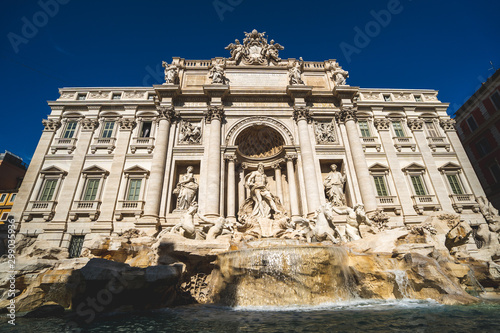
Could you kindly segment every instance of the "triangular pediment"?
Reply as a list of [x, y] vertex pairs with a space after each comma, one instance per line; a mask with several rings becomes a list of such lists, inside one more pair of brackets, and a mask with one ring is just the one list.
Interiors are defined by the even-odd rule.
[[55, 166], [51, 166], [44, 169], [39, 173], [44, 174], [64, 174], [68, 173], [66, 171], [59, 168]]
[[87, 168], [82, 171], [82, 173], [91, 174], [106, 174], [110, 173], [106, 170], [96, 165], [94, 165], [92, 166]]
[[124, 170], [124, 173], [129, 174], [143, 174], [147, 175], [149, 174], [149, 170], [147, 170], [138, 165], [136, 165]]
[[388, 167], [384, 165], [379, 163], [376, 163], [369, 167], [369, 170], [372, 172], [380, 171], [384, 171], [384, 172], [389, 170], [389, 168]]
[[413, 163], [403, 168], [402, 170], [406, 172], [417, 171], [423, 171], [425, 170], [425, 166], [421, 165], [417, 163]]
[[452, 162], [449, 162], [445, 164], [438, 168], [439, 171], [457, 171], [462, 169], [461, 166]]

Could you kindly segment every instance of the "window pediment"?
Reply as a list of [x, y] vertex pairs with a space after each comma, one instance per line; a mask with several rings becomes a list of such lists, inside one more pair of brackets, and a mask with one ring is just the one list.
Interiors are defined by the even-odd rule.
[[67, 172], [55, 166], [51, 166], [47, 168], [46, 168], [41, 171], [40, 170], [40, 174], [49, 175], [67, 175]]
[[82, 171], [82, 173], [86, 174], [99, 175], [106, 175], [106, 177], [109, 173], [110, 172], [96, 165], [94, 165], [92, 166], [87, 168]]
[[452, 171], [456, 172], [462, 169], [461, 166], [452, 162], [449, 162], [447, 163], [437, 169], [441, 172]]
[[374, 172], [388, 172], [389, 170], [389, 168], [388, 167], [384, 165], [379, 163], [376, 163], [369, 167], [369, 171], [373, 173]]
[[127, 175], [137, 175], [148, 176], [150, 171], [143, 168], [138, 165], [136, 165], [124, 170], [124, 173]]
[[425, 167], [417, 163], [413, 163], [407, 166], [402, 169], [404, 172], [409, 173], [414, 172], [421, 173], [425, 171]]

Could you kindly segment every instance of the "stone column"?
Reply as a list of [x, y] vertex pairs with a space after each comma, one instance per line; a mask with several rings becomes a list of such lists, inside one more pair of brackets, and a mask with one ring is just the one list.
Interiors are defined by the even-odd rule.
[[236, 157], [233, 155], [224, 156], [228, 163], [227, 190], [227, 218], [234, 222], [235, 218], [235, 214], [236, 206], [235, 201], [236, 197], [235, 176], [235, 163]]
[[376, 210], [377, 206], [373, 181], [370, 175], [358, 131], [356, 124], [356, 110], [353, 108], [348, 106], [342, 108], [339, 114], [339, 120], [345, 124], [347, 134], [356, 173], [363, 202], [366, 212], [371, 212]]
[[[15, 202], [11, 211], [11, 215], [13, 215], [16, 222], [17, 229], [19, 228], [23, 213], [29, 201], [32, 194], [45, 158], [45, 156], [48, 152], [57, 130], [62, 125], [59, 119], [44, 119], [42, 122], [44, 129], [38, 144], [23, 180], [22, 184], [16, 197]], [[24, 223], [23, 228], [27, 225]]]
[[308, 107], [301, 106], [299, 107], [295, 106], [294, 109], [294, 119], [297, 123], [300, 143], [300, 151], [302, 158], [305, 182], [307, 203], [308, 207], [308, 213], [312, 213], [319, 207], [320, 203], [319, 187], [317, 182], [316, 171], [313, 154], [313, 150], [310, 139], [308, 124], [311, 121], [312, 117], [311, 113]]
[[401, 169], [398, 158], [393, 139], [390, 132], [391, 120], [384, 118], [380, 119], [375, 119], [374, 124], [380, 135], [381, 142], [384, 149], [391, 173], [391, 177], [393, 178], [395, 186], [396, 194], [398, 198], [405, 221], [410, 216], [416, 216], [416, 214], [412, 204], [411, 193], [408, 188], [407, 183]]
[[[421, 119], [408, 119], [407, 123], [413, 134], [417, 145], [422, 156], [422, 159], [424, 163], [433, 187], [436, 197], [436, 201], [440, 203], [442, 210], [449, 212], [454, 212], [446, 185], [435, 163], [434, 157], [430, 148], [423, 128], [425, 122]], [[405, 110], [408, 115], [409, 112]]]
[[289, 190], [290, 201], [292, 218], [295, 217], [300, 217], [299, 206], [297, 194], [297, 189], [295, 180], [295, 176], [293, 160], [297, 157], [291, 154], [288, 154], [285, 156], [287, 168], [287, 174]]
[[168, 141], [172, 120], [175, 115], [174, 107], [163, 107], [161, 106], [157, 108], [159, 115], [157, 120], [158, 122], [158, 129], [155, 138], [155, 145], [148, 188], [145, 197], [144, 215], [135, 223], [137, 228], [154, 228], [159, 221], [159, 215], [161, 203], [163, 185], [163, 181], [165, 177], [165, 173]]
[[92, 232], [109, 233], [113, 228], [114, 211], [117, 203], [118, 193], [117, 188], [119, 190], [123, 172], [126, 156], [130, 143], [130, 139], [133, 128], [136, 126], [136, 121], [132, 118], [123, 118], [118, 121], [119, 127], [119, 131], [117, 139], [117, 146], [114, 152], [113, 160], [111, 164], [110, 173], [105, 188], [102, 199], [101, 209], [101, 213], [97, 221], [91, 228]]
[[283, 205], [283, 199], [282, 182], [281, 177], [282, 179], [280, 163], [282, 161], [279, 161], [272, 165], [272, 166], [275, 171], [275, 175], [276, 187], [277, 196], [280, 200], [280, 201]]
[[224, 111], [222, 106], [209, 106], [206, 115], [206, 122], [210, 124], [210, 133], [208, 149], [207, 170], [207, 201], [205, 207], [206, 211], [205, 214], [211, 216], [219, 216], [220, 184], [220, 177], [221, 159], [220, 146], [221, 122], [223, 117]]
[[440, 124], [445, 132], [452, 147], [456, 154], [465, 176], [469, 183], [474, 195], [486, 197], [484, 190], [470, 161], [457, 134], [455, 127], [455, 119], [441, 119]]
[[242, 163], [238, 169], [239, 173], [238, 192], [238, 203], [240, 208], [242, 206], [244, 202], [246, 197], [244, 180], [245, 174], [244, 170], [246, 169], [246, 164]]

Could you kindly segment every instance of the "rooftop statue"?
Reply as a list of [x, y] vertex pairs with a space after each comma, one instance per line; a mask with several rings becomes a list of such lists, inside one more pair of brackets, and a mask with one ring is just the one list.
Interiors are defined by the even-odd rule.
[[281, 62], [281, 58], [279, 56], [279, 51], [284, 49], [284, 47], [272, 39], [268, 44], [268, 40], [264, 33], [266, 32], [261, 33], [254, 29], [251, 33], [245, 32], [245, 37], [242, 45], [237, 38], [234, 43], [230, 43], [225, 49], [230, 51], [231, 56], [228, 60], [228, 64], [235, 65], [243, 64], [244, 65], [269, 65], [270, 63], [277, 64]]
[[293, 65], [289, 70], [288, 74], [289, 80], [289, 84], [292, 85], [304, 85], [304, 83], [302, 79], [302, 74], [304, 66], [304, 62], [302, 58], [300, 56], [299, 61], [295, 61]]
[[212, 79], [212, 84], [226, 84], [230, 81], [226, 78], [225, 73], [225, 64], [223, 60], [222, 61], [218, 59], [213, 63], [213, 64], [209, 71], [209, 78]]
[[176, 84], [178, 80], [178, 69], [179, 69], [177, 65], [172, 63], [173, 64], [169, 64], [163, 60], [162, 65], [165, 69], [164, 71], [165, 77], [165, 83], [168, 84]]

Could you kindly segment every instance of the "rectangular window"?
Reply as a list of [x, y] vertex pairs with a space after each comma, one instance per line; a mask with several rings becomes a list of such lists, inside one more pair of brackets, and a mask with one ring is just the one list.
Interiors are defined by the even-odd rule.
[[369, 137], [371, 136], [368, 124], [368, 121], [358, 121], [359, 127], [361, 132], [361, 136], [364, 137]]
[[429, 137], [437, 137], [439, 136], [433, 121], [426, 121], [425, 124], [427, 132]]
[[0, 220], [2, 221], [6, 221], [8, 217], [9, 212], [4, 212], [1, 216]]
[[490, 172], [494, 179], [496, 183], [499, 183], [500, 181], [500, 167], [496, 161], [491, 165], [489, 167]]
[[92, 201], [96, 199], [96, 197], [99, 185], [99, 179], [89, 179], [87, 182], [87, 183], [83, 200], [88, 201]]
[[77, 96], [77, 100], [85, 100], [86, 98], [86, 94], [78, 94]]
[[142, 179], [131, 179], [129, 185], [129, 189], [128, 193], [127, 200], [132, 201], [138, 201], [139, 199], [139, 197]]
[[410, 176], [415, 192], [416, 195], [421, 196], [425, 195], [427, 194], [424, 186], [423, 183], [422, 179], [420, 175], [413, 175], [415, 176]]
[[453, 194], [463, 194], [463, 191], [458, 179], [457, 175], [447, 175], [447, 178], [451, 188]]
[[15, 198], [16, 198], [17, 194], [13, 193], [15, 194], [12, 194], [10, 199], [9, 202], [14, 202]]
[[79, 236], [73, 235], [71, 238], [69, 248], [69, 257], [71, 258], [75, 258], [80, 257], [83, 246], [85, 236]]
[[150, 121], [146, 121], [142, 123], [141, 131], [140, 133], [140, 137], [147, 138], [145, 137], [150, 137], [151, 132], [152, 122]]
[[377, 193], [377, 196], [388, 196], [388, 193], [384, 178], [384, 176], [373, 176]]
[[149, 94], [148, 96], [148, 100], [154, 100], [154, 96], [156, 95], [153, 94]]
[[113, 93], [112, 98], [113, 100], [117, 100], [121, 99], [121, 93]]
[[491, 97], [491, 99], [497, 110], [500, 110], [500, 94], [497, 92], [495, 92]]
[[65, 130], [63, 134], [63, 138], [73, 138], [74, 135], [76, 130], [77, 124], [77, 122], [75, 121], [71, 121], [67, 123]]
[[421, 95], [414, 95], [415, 101], [418, 102], [422, 102], [422, 98]]
[[52, 200], [57, 183], [58, 179], [47, 179], [44, 184], [39, 201], [48, 201]]
[[394, 131], [396, 136], [399, 137], [405, 137], [405, 134], [403, 130], [402, 125], [400, 121], [394, 121], [392, 122]]
[[481, 157], [482, 157], [490, 153], [492, 150], [491, 146], [487, 138], [485, 137], [484, 137], [475, 144], [477, 149], [480, 156]]
[[389, 95], [383, 95], [384, 101], [391, 101], [391, 96]]
[[7, 195], [5, 194], [1, 194], [0, 199], [0, 203], [5, 201]]
[[470, 129], [472, 132], [476, 130], [478, 127], [478, 126], [474, 118], [473, 117], [472, 115], [471, 117], [470, 117], [466, 120], [468, 124]]
[[103, 138], [111, 138], [113, 133], [114, 123], [115, 122], [107, 121], [105, 122], [104, 122], [102, 131], [101, 136]]

